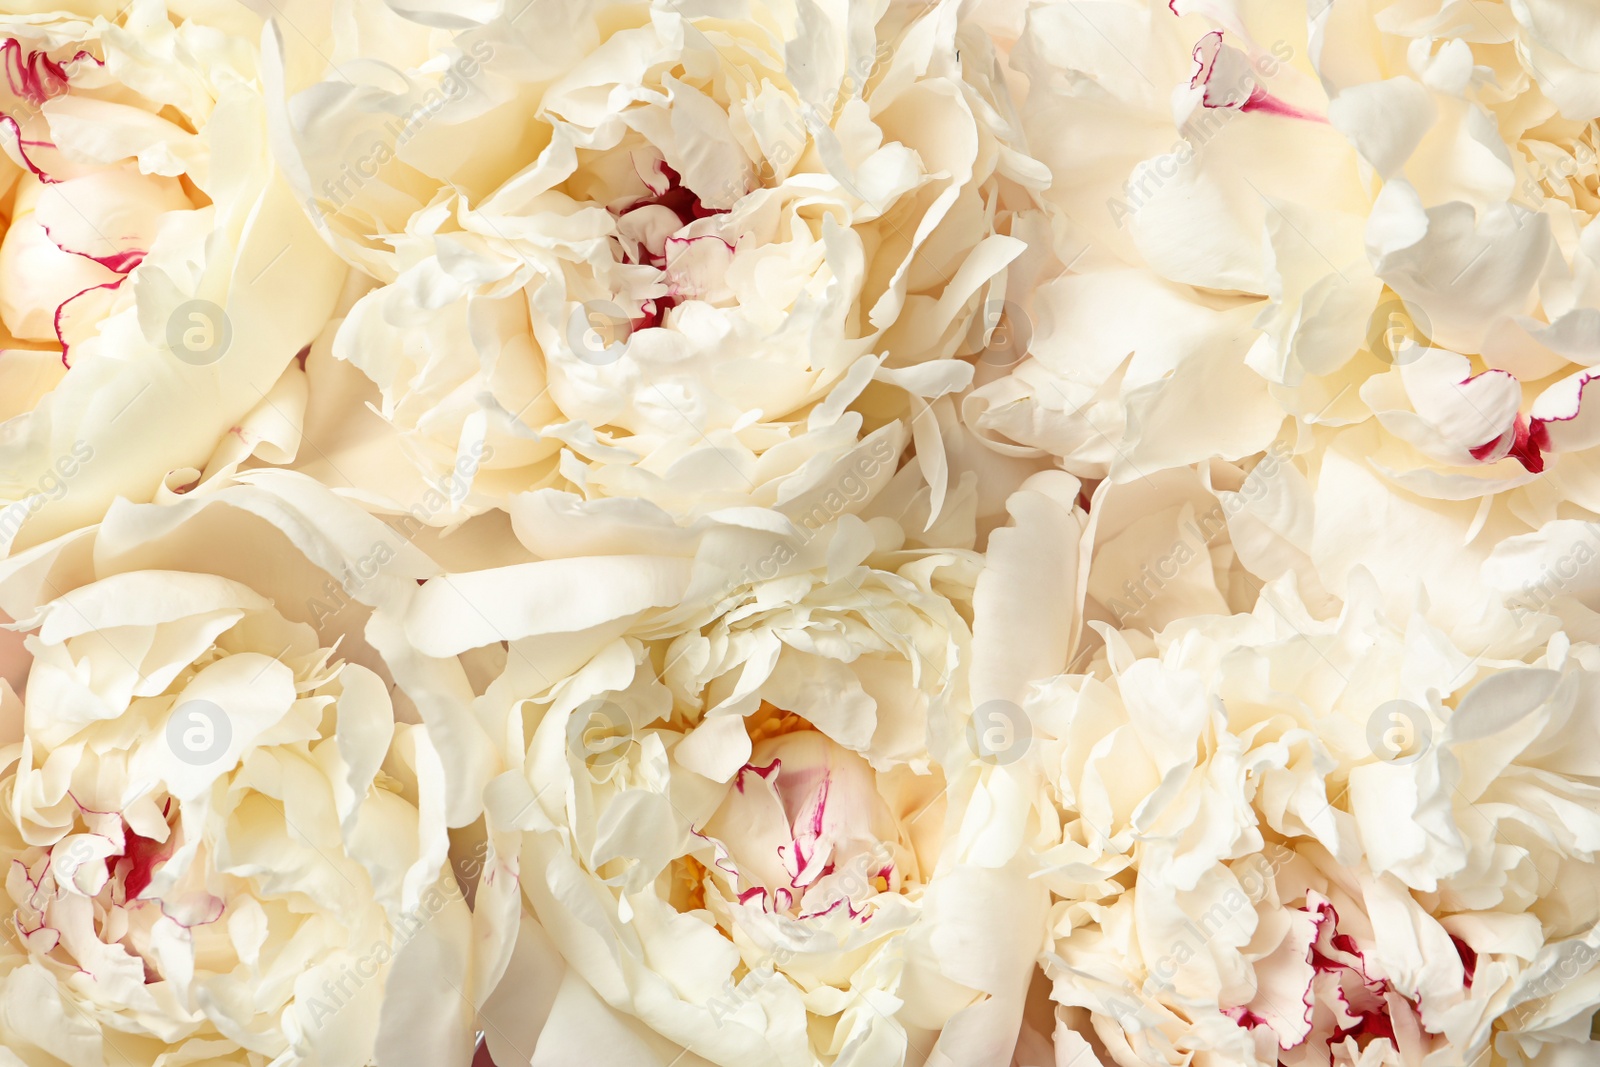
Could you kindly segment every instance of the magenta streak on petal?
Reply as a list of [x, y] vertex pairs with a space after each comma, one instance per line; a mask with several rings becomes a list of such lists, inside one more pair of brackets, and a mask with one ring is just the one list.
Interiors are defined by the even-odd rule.
[[831, 785], [831, 776], [825, 772], [823, 779], [818, 788], [816, 806], [812, 816], [812, 823], [810, 831], [813, 838], [820, 838], [823, 830], [825, 812]]
[[1515, 418], [1512, 429], [1503, 433], [1480, 445], [1469, 449], [1469, 455], [1481, 462], [1491, 462], [1510, 456], [1518, 460], [1528, 472], [1537, 474], [1543, 472], [1545, 463], [1542, 453], [1549, 448], [1551, 442], [1544, 422], [1552, 420], [1537, 420], [1531, 427], [1525, 417], [1519, 413]]
[[[12, 863], [22, 867], [25, 880], [31, 886], [33, 891], [27, 903], [31, 907], [38, 909], [37, 899], [43, 878], [42, 873], [38, 880], [32, 877], [26, 864], [21, 859], [13, 859]], [[53, 846], [45, 850], [46, 859], [50, 856]]]
[[[1196, 62], [1196, 70], [1189, 84], [1190, 89], [1201, 88], [1208, 84], [1214, 70], [1216, 59], [1220, 53], [1223, 37], [1222, 31], [1211, 31], [1203, 36], [1192, 49], [1191, 58]], [[1210, 53], [1209, 61], [1201, 56], [1208, 38], [1215, 38], [1216, 49]]]
[[13, 922], [19, 932], [26, 940], [41, 932], [47, 932], [54, 936], [54, 942], [47, 947], [38, 947], [34, 950], [46, 955], [54, 951], [61, 943], [60, 931], [44, 922], [41, 915], [40, 924], [31, 930], [25, 929], [17, 918], [13, 916]]
[[117, 290], [126, 280], [126, 275], [113, 282], [92, 286], [73, 295], [58, 305], [53, 318], [54, 329], [62, 348], [61, 358], [64, 366], [70, 369], [71, 365], [68, 356], [70, 347], [62, 334], [62, 315], [69, 304], [88, 293], [100, 289]]
[[725, 865], [723, 861], [732, 859], [726, 848], [719, 840], [712, 838], [696, 829], [691, 824], [690, 831], [692, 835], [698, 837], [712, 845], [714, 850], [713, 865], [737, 879], [740, 875], [736, 867]]
[[1322, 917], [1317, 924], [1317, 936], [1312, 945], [1309, 960], [1319, 973], [1346, 974], [1356, 977], [1375, 999], [1376, 1004], [1371, 1010], [1352, 1005], [1344, 995], [1342, 984], [1338, 994], [1349, 1015], [1360, 1018], [1360, 1022], [1348, 1028], [1337, 1028], [1327, 1042], [1331, 1045], [1351, 1036], [1369, 1039], [1384, 1037], [1392, 1042], [1395, 1038], [1393, 1024], [1388, 1014], [1387, 1002], [1381, 999], [1381, 993], [1393, 990], [1387, 981], [1373, 978], [1366, 972], [1364, 955], [1352, 936], [1337, 932], [1338, 914], [1331, 902], [1324, 901], [1318, 907]]
[[169, 858], [161, 853], [166, 843], [143, 837], [130, 828], [127, 833], [123, 856], [116, 865], [115, 873], [122, 875], [124, 901], [136, 899], [151, 882], [157, 864]]
[[740, 904], [745, 904], [756, 897], [760, 896], [764, 900], [767, 894], [767, 890], [763, 887], [754, 887], [739, 894], [737, 899]]
[[846, 902], [841, 898], [834, 901], [826, 907], [815, 911], [801, 913], [797, 918], [801, 920], [822, 917], [827, 915], [836, 910], [839, 906]]
[[[1316, 914], [1313, 918], [1313, 928], [1312, 937], [1307, 949], [1306, 961], [1313, 966], [1313, 973], [1302, 996], [1304, 1011], [1303, 1019], [1307, 1032], [1306, 1038], [1286, 1046], [1279, 1042], [1280, 1048], [1290, 1049], [1304, 1043], [1314, 1031], [1313, 1019], [1315, 1010], [1314, 991], [1316, 974], [1321, 968], [1316, 964], [1317, 952], [1317, 942], [1321, 940], [1324, 926], [1331, 923], [1337, 925], [1337, 913], [1329, 901], [1323, 900], [1316, 905]], [[1311, 908], [1301, 909], [1309, 913]]]
[[[1192, 89], [1202, 89], [1202, 106], [1208, 109], [1236, 110], [1241, 112], [1262, 113], [1326, 124], [1326, 117], [1291, 105], [1272, 94], [1259, 84], [1255, 84], [1246, 100], [1238, 105], [1212, 104], [1208, 98], [1209, 83], [1215, 71], [1216, 62], [1221, 53], [1224, 35], [1222, 31], [1211, 31], [1203, 36], [1190, 53], [1197, 67], [1188, 86]], [[1208, 58], [1203, 56], [1208, 40], [1215, 38]]]
[[666, 179], [666, 185], [659, 191], [648, 179], [644, 182], [654, 195], [639, 200], [624, 210], [622, 214], [647, 206], [657, 205], [666, 207], [677, 215], [681, 223], [686, 226], [693, 221], [715, 215], [728, 213], [728, 209], [715, 209], [706, 207], [699, 196], [683, 184], [679, 173], [662, 160], [655, 165], [658, 173]]
[[1243, 112], [1258, 112], [1326, 124], [1328, 121], [1326, 117], [1293, 106], [1267, 92], [1264, 88], [1257, 86], [1246, 100], [1237, 109]]
[[67, 247], [56, 240], [47, 227], [40, 225], [46, 236], [60, 251], [91, 260], [118, 274], [126, 275], [136, 268], [147, 254], [144, 250], [133, 249], [117, 252], [107, 256], [99, 256]]
[[1491, 368], [1476, 374], [1472, 374], [1461, 380], [1458, 385], [1465, 386], [1481, 378], [1498, 376], [1503, 377], [1513, 382], [1519, 382], [1518, 378], [1509, 372], [1498, 368]]
[[[1317, 963], [1317, 944], [1321, 937], [1324, 924], [1337, 921], [1337, 915], [1330, 903], [1325, 900], [1315, 906], [1317, 911], [1313, 917], [1313, 935], [1307, 950], [1306, 962], [1313, 966], [1313, 976], [1308, 982], [1302, 997], [1307, 1037], [1299, 1042], [1286, 1045], [1279, 1039], [1278, 1044], [1281, 1049], [1286, 1051], [1304, 1044], [1314, 1030], [1313, 1018], [1315, 1009], [1314, 988], [1316, 974], [1325, 969]], [[1253, 1030], [1269, 1026], [1268, 1020], [1243, 1005], [1223, 1009], [1222, 1013], [1240, 1026]], [[1308, 915], [1312, 914], [1312, 907], [1300, 909]], [[1327, 969], [1333, 969], [1339, 965], [1331, 963]]]
[[478, 1045], [475, 1052], [470, 1067], [498, 1067], [487, 1046], [486, 1036]]
[[[796, 888], [806, 888], [825, 872], [821, 871], [810, 871], [813, 859], [817, 853], [816, 845], [822, 836], [826, 810], [831, 784], [831, 776], [826, 771], [813, 796], [814, 802], [808, 827], [801, 829], [797, 828], [793, 841], [796, 863], [790, 885]], [[782, 849], [781, 845], [779, 850], [781, 858]]]
[[34, 162], [25, 150], [24, 146], [30, 144], [48, 144], [48, 142], [27, 141], [23, 139], [21, 127], [11, 115], [0, 113], [0, 128], [6, 128], [14, 133], [18, 147], [18, 153], [29, 170], [42, 182], [55, 185], [59, 180], [51, 176]]
[[734, 244], [717, 235], [701, 235], [687, 238], [672, 236], [665, 239], [665, 245], [680, 244], [688, 245], [699, 241], [714, 240], [722, 243], [731, 256], [736, 250]]
[[210, 917], [198, 922], [186, 924], [175, 918], [167, 912], [165, 901], [158, 901], [163, 917], [186, 930], [201, 926], [209, 925], [218, 921], [225, 912], [225, 902], [218, 898], [212, 897], [214, 911], [209, 913]]
[[[1572, 421], [1581, 413], [1584, 394], [1589, 383], [1597, 379], [1600, 375], [1584, 373], [1580, 378], [1577, 390], [1577, 397], [1571, 414], [1537, 418], [1531, 420], [1528, 439], [1534, 449], [1548, 451], [1551, 444], [1547, 428], [1551, 423]], [[1539, 470], [1543, 470], [1543, 459], [1539, 457]], [[1517, 454], [1515, 446], [1511, 454]], [[1519, 460], [1523, 457], [1518, 455]]]
[[1508, 452], [1501, 448], [1513, 431], [1508, 431], [1502, 434], [1497, 435], [1485, 443], [1469, 448], [1469, 454], [1476, 460], [1482, 462], [1492, 462], [1504, 457]]
[[105, 815], [120, 815], [115, 811], [102, 811], [89, 808], [76, 798], [75, 794], [70, 789], [66, 793], [80, 811], [90, 814]]
[[1583, 373], [1580, 378], [1577, 390], [1578, 396], [1571, 413], [1567, 415], [1563, 415], [1537, 418], [1532, 421], [1536, 424], [1570, 421], [1580, 413], [1584, 393], [1589, 383], [1600, 378], [1600, 374]]
[[[44, 51], [32, 51], [24, 60], [20, 42], [13, 37], [0, 42], [0, 52], [12, 92], [36, 108], [68, 88], [71, 79], [65, 67], [86, 59], [103, 68], [104, 62], [82, 49], [63, 63], [52, 60]], [[14, 131], [20, 157], [31, 172], [42, 181], [53, 184], [58, 181], [34, 163], [25, 150], [25, 146], [54, 147], [51, 142], [25, 139], [20, 124], [12, 115], [0, 113], [0, 125]]]
[[737, 773], [735, 784], [737, 791], [742, 794], [744, 790], [743, 776], [746, 772], [753, 773], [765, 781], [771, 781], [773, 774], [781, 768], [781, 760], [776, 758], [767, 765], [761, 768], [747, 762]]
[[[656, 161], [652, 163], [651, 173], [647, 174], [638, 167], [638, 154], [630, 152], [630, 159], [635, 173], [653, 194], [658, 194], [665, 191], [668, 186], [665, 177], [661, 171], [663, 161]], [[657, 189], [651, 178], [661, 178], [664, 182], [661, 188]]]
[[[43, 51], [31, 51], [27, 58], [23, 60], [21, 42], [14, 38], [0, 42], [0, 53], [4, 58], [6, 73], [12, 92], [37, 107], [66, 88], [69, 80], [63, 65], [53, 60]], [[68, 62], [74, 62], [88, 53], [80, 52]]]
[[641, 330], [660, 327], [664, 320], [666, 312], [672, 309], [678, 303], [674, 297], [668, 296], [644, 301], [641, 306], [641, 316], [630, 321], [630, 328], [634, 333]]
[[1474, 980], [1478, 957], [1478, 953], [1458, 937], [1451, 935], [1451, 939], [1462, 961], [1464, 973], [1464, 984], [1467, 989], [1471, 988]]
[[1239, 1025], [1253, 1030], [1266, 1025], [1266, 1020], [1243, 1006], [1230, 1007], [1223, 1010], [1223, 1014]]
[[[1512, 427], [1477, 446], [1469, 448], [1469, 454], [1478, 462], [1495, 462], [1509, 455], [1516, 459], [1531, 473], [1541, 473], [1544, 468], [1543, 451], [1549, 448], [1549, 437], [1544, 425], [1547, 420], [1536, 420], [1532, 427], [1520, 413], [1515, 416]], [[1500, 374], [1515, 383], [1519, 380], [1508, 372], [1497, 368], [1493, 368], [1476, 375], [1470, 375], [1458, 384], [1465, 386], [1481, 377]]]

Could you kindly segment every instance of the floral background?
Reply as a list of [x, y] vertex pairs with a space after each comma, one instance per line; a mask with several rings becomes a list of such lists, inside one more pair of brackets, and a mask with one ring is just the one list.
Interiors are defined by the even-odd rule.
[[1600, 1055], [1600, 413], [1600, 101], [1600, 9], [1590, 0], [68, 0], [0, 0], [0, 1067], [1594, 1067]]

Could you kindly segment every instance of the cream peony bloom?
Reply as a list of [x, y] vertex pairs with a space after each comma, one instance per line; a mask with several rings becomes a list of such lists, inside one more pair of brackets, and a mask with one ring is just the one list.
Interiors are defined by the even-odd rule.
[[499, 668], [452, 733], [437, 733], [448, 779], [462, 788], [453, 824], [484, 818], [493, 850], [474, 907], [484, 942], [505, 944], [498, 987], [483, 1009], [488, 1048], [496, 1063], [568, 1064], [598, 1042], [621, 1062], [640, 1065], [1003, 1064], [1016, 1040], [1022, 997], [1043, 928], [1044, 896], [1019, 849], [1028, 819], [1026, 722], [969, 703], [970, 608], [978, 558], [971, 553], [906, 549], [896, 523], [846, 514], [810, 529], [755, 508], [683, 526], [655, 505], [542, 491], [518, 499], [511, 517], [536, 561], [427, 581], [402, 614], [374, 622], [381, 648], [403, 636], [441, 700], [462, 687], [448, 683], [460, 655]]
[[1122, 1066], [1202, 1063], [1427, 1067], [1466, 1063], [1491, 1066], [1580, 1063], [1600, 985], [1600, 903], [1592, 893], [1600, 827], [1594, 744], [1600, 728], [1589, 693], [1600, 676], [1600, 649], [1558, 637], [1513, 659], [1470, 655], [1418, 616], [1396, 626], [1368, 579], [1336, 619], [1321, 623], [1304, 611], [1287, 579], [1271, 586], [1251, 614], [1186, 618], [1151, 637], [1111, 633], [1087, 672], [1038, 682], [1025, 705], [1039, 732], [1038, 752], [1062, 815], [1059, 838], [1043, 855], [1054, 894], [1053, 947], [1044, 960], [1060, 1010], [1056, 1050], [1084, 1050], [1083, 1062]]
[[1592, 134], [1595, 64], [1570, 42], [1583, 38], [1587, 7], [1569, 3], [1263, 5], [1150, 0], [1064, 1], [1032, 5], [1013, 57], [1032, 87], [1023, 109], [1029, 139], [1054, 176], [1047, 194], [1057, 254], [1072, 270], [1033, 294], [1033, 348], [1013, 374], [982, 384], [963, 400], [964, 421], [993, 447], [1012, 455], [1053, 457], [1075, 475], [1130, 485], [1163, 471], [1221, 460], [1247, 467], [1277, 441], [1290, 447], [1296, 468], [1232, 530], [1255, 575], [1266, 580], [1293, 571], [1318, 615], [1326, 616], [1356, 569], [1370, 570], [1401, 605], [1425, 590], [1430, 618], [1469, 646], [1503, 638], [1511, 624], [1478, 571], [1501, 539], [1532, 534], [1553, 520], [1596, 517], [1588, 419], [1580, 410], [1600, 304], [1591, 288], [1595, 165]]
[[66, 11], [0, 15], [0, 416], [0, 554], [97, 520], [117, 494], [148, 501], [170, 471], [205, 467], [225, 435], [292, 451], [293, 423], [305, 390], [284, 373], [329, 315], [342, 269], [300, 215], [267, 155], [266, 116], [256, 72], [260, 20], [243, 7], [168, 12], [164, 3], [91, 3]]
[[[0, 563], [0, 604], [25, 631], [33, 661], [22, 706], [6, 703], [0, 762], [0, 850], [7, 865], [0, 950], [0, 1059], [30, 1067], [145, 1067], [184, 1062], [262, 1066], [466, 1063], [473, 1045], [468, 908], [448, 868], [442, 764], [427, 727], [403, 721], [414, 713], [363, 641], [319, 624], [313, 605], [331, 574], [359, 604], [382, 603], [432, 571], [426, 560], [380, 524], [299, 475], [266, 474], [164, 504], [114, 505], [104, 521]], [[367, 566], [375, 546], [387, 546], [382, 567]], [[349, 660], [360, 648], [376, 669]]]
[[687, 519], [738, 504], [782, 507], [833, 476], [863, 436], [888, 424], [896, 457], [915, 430], [920, 460], [941, 504], [947, 473], [937, 401], [971, 384], [971, 362], [1006, 320], [1008, 281], [1033, 225], [1033, 194], [1048, 178], [1022, 145], [989, 37], [948, 2], [929, 5], [748, 5], [736, 20], [669, 4], [489, 5], [450, 15], [359, 0], [337, 24], [332, 53], [373, 54], [289, 98], [282, 121], [281, 152], [309, 209], [339, 253], [381, 283], [349, 312], [334, 349], [371, 378], [408, 454], [431, 478], [467, 460], [470, 478], [438, 525], [501, 506], [519, 492], [551, 486], [588, 498], [637, 497]]
[[[1544, 452], [1587, 449], [1587, 419], [1576, 418], [1598, 306], [1591, 288], [1594, 154], [1581, 85], [1600, 85], [1600, 72], [1569, 67], [1556, 79], [1547, 37], [1574, 5], [1486, 4], [1460, 22], [1447, 4], [1351, 3], [1315, 8], [1217, 3], [1059, 0], [1032, 7], [1016, 55], [1033, 88], [1024, 110], [1031, 137], [1055, 176], [1048, 198], [1061, 257], [1079, 271], [1040, 292], [1035, 358], [969, 400], [969, 415], [995, 439], [1051, 450], [1086, 475], [1239, 454], [1253, 435], [1263, 448], [1277, 408], [1309, 424], [1345, 425], [1376, 419], [1388, 433], [1374, 460], [1398, 486], [1449, 501], [1515, 489], [1545, 468]], [[1156, 315], [1180, 329], [1152, 336], [1145, 320]]]

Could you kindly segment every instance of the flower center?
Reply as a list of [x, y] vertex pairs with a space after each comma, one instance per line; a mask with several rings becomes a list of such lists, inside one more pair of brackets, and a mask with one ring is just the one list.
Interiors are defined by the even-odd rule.
[[217, 921], [223, 902], [207, 894], [177, 894], [173, 901], [141, 898], [160, 866], [170, 859], [178, 844], [173, 802], [169, 797], [161, 812], [170, 827], [164, 841], [145, 836], [133, 829], [120, 813], [96, 811], [79, 805], [82, 832], [70, 834], [51, 846], [33, 849], [13, 861], [6, 885], [16, 907], [12, 919], [21, 942], [38, 958], [99, 979], [119, 975], [152, 984], [161, 980], [152, 938], [155, 925], [165, 920], [187, 929]]
[[720, 238], [708, 235], [686, 236], [682, 233], [696, 221], [729, 213], [728, 209], [707, 207], [700, 196], [683, 184], [681, 175], [663, 160], [656, 160], [651, 177], [642, 176], [649, 193], [620, 209], [612, 208], [622, 239], [622, 263], [652, 267], [659, 273], [658, 285], [667, 291], [641, 301], [640, 313], [631, 320], [632, 331], [662, 327], [667, 313], [687, 297], [699, 295], [693, 279], [706, 256], [694, 246], [705, 240], [726, 248], [724, 256], [731, 255], [732, 247]]
[[899, 892], [904, 879], [899, 827], [878, 792], [875, 774], [865, 760], [811, 728], [759, 740], [749, 762], [736, 773], [721, 804], [700, 835], [711, 843], [716, 855], [708, 874], [726, 896], [738, 905], [804, 920], [839, 914], [865, 923], [875, 909], [874, 896]]

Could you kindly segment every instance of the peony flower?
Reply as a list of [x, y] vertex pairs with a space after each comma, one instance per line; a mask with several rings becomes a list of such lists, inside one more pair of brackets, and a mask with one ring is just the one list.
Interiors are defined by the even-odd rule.
[[341, 269], [297, 211], [266, 153], [266, 114], [255, 68], [260, 21], [246, 10], [170, 13], [159, 3], [99, 16], [62, 11], [0, 16], [0, 444], [0, 554], [96, 521], [117, 494], [148, 501], [174, 469], [203, 468], [231, 430], [239, 441], [285, 436], [261, 424], [294, 420], [304, 389], [284, 373], [331, 311]]
[[[467, 1064], [471, 1051], [470, 915], [448, 867], [442, 764], [427, 727], [404, 721], [411, 707], [365, 644], [319, 628], [313, 603], [329, 573], [341, 576], [352, 600], [370, 608], [430, 571], [426, 560], [381, 524], [299, 475], [264, 473], [166, 504], [114, 505], [103, 522], [16, 555], [0, 566], [0, 603], [24, 631], [33, 660], [22, 707], [7, 707], [0, 790], [0, 850], [8, 870], [0, 903], [0, 1038], [16, 1063], [92, 1066], [200, 1060], [221, 1064], [365, 1065], [376, 1061]], [[392, 545], [383, 568], [365, 566], [370, 545]]]
[[[1104, 149], [1082, 154], [1078, 138], [1034, 136], [1056, 178], [1050, 194], [1063, 258], [1091, 277], [1062, 279], [1047, 300], [1056, 307], [1092, 299], [1090, 287], [1128, 307], [1155, 307], [1161, 291], [1113, 283], [1127, 267], [1160, 276], [1192, 310], [1249, 309], [1256, 331], [1234, 336], [1235, 355], [1267, 381], [1279, 406], [1304, 421], [1342, 425], [1377, 416], [1396, 437], [1394, 477], [1424, 483], [1430, 462], [1455, 466], [1427, 489], [1446, 497], [1496, 492], [1542, 469], [1541, 449], [1581, 444], [1581, 425], [1570, 423], [1582, 375], [1555, 373], [1577, 353], [1568, 339], [1584, 328], [1589, 259], [1578, 237], [1585, 225], [1580, 115], [1563, 124], [1527, 67], [1474, 30], [1389, 4], [1326, 19], [1181, 3], [1083, 4], [1067, 0], [1033, 8], [1016, 56], [1035, 87], [1024, 112], [1035, 130], [1077, 130]], [[1093, 388], [1120, 368], [1114, 361], [1089, 374], [1050, 343], [978, 409], [990, 428], [1031, 444], [1050, 423], [1082, 424]], [[1109, 410], [1102, 431], [1138, 450], [1142, 435], [1166, 429], [1139, 419], [1124, 431]], [[1552, 196], [1530, 178], [1521, 185], [1529, 204], [1509, 200], [1518, 170], [1572, 179]], [[1171, 398], [1206, 433], [1242, 432], [1204, 407]], [[1135, 387], [1158, 394], [1147, 356], [1137, 352], [1127, 371]], [[1563, 268], [1542, 266], [1554, 227], [1567, 233]], [[1516, 268], [1486, 271], [1481, 257], [1493, 240]], [[1178, 352], [1183, 367], [1217, 359], [1191, 340]], [[1263, 391], [1242, 385], [1235, 407], [1257, 413]], [[1064, 321], [1054, 329], [1104, 329], [1102, 314]], [[1445, 354], [1426, 373], [1408, 371], [1432, 344]], [[1507, 35], [1518, 30], [1509, 6], [1493, 4]], [[1042, 385], [1053, 379], [1070, 399], [1065, 409]], [[1230, 437], [1215, 437], [1217, 454], [1236, 459]], [[1418, 421], [1449, 446], [1419, 438]], [[1031, 427], [1020, 402], [1040, 409]], [[1385, 57], [1371, 65], [1349, 61], [1356, 55]], [[1079, 462], [1105, 463], [1091, 450]], [[1543, 380], [1530, 392], [1517, 382]]]
[[[1214, 18], [1187, 5], [1146, 2], [1081, 3], [1065, 1], [1032, 5], [1012, 58], [1031, 86], [1023, 108], [1024, 126], [1053, 177], [1044, 199], [1053, 221], [1054, 253], [1069, 271], [1032, 293], [1033, 343], [1012, 374], [980, 385], [964, 402], [963, 415], [974, 430], [998, 448], [1046, 453], [1079, 478], [1122, 480], [1220, 457], [1235, 462], [1269, 447], [1286, 413], [1254, 363], [1276, 244], [1299, 221], [1300, 204], [1331, 219], [1367, 203], [1353, 176], [1354, 154], [1318, 114], [1320, 92], [1304, 46], [1304, 26], [1276, 12], [1238, 11]], [[1362, 337], [1347, 321], [1354, 305], [1377, 298], [1370, 271], [1351, 270], [1323, 287], [1324, 314], [1338, 322], [1302, 331], [1346, 359]], [[1327, 255], [1340, 267], [1361, 256], [1358, 214]]]
[[983, 383], [962, 401], [964, 421], [991, 446], [1014, 455], [1053, 457], [1076, 476], [1124, 483], [1217, 458], [1246, 467], [1277, 440], [1287, 440], [1305, 483], [1255, 522], [1273, 527], [1277, 559], [1252, 561], [1263, 580], [1293, 570], [1313, 601], [1307, 558], [1327, 593], [1342, 598], [1348, 573], [1365, 567], [1405, 601], [1420, 584], [1435, 622], [1460, 619], [1462, 641], [1500, 627], [1496, 593], [1474, 577], [1495, 542], [1599, 506], [1588, 484], [1590, 435], [1580, 405], [1590, 361], [1580, 337], [1592, 325], [1589, 137], [1582, 85], [1595, 74], [1551, 41], [1562, 5], [1486, 4], [1463, 23], [1448, 5], [1348, 5], [1316, 11], [1158, 2], [1062, 3], [1034, 5], [1012, 56], [1031, 84], [1023, 122], [1054, 179], [1046, 195], [1058, 257], [1072, 269], [1033, 294], [1033, 347], [1012, 375]]
[[[282, 118], [285, 165], [334, 249], [380, 283], [349, 311], [333, 350], [370, 377], [407, 453], [431, 479], [471, 455], [469, 485], [435, 521], [445, 526], [544, 486], [598, 498], [642, 498], [686, 519], [746, 503], [780, 508], [837, 475], [865, 435], [882, 427], [897, 457], [914, 427], [937, 505], [947, 480], [937, 402], [973, 381], [971, 362], [1005, 320], [1006, 291], [1046, 175], [1022, 145], [988, 37], [979, 26], [909, 5], [839, 14], [757, 7], [737, 24], [659, 4], [626, 9], [586, 3], [524, 19], [525, 8], [392, 20], [383, 61], [355, 64], [289, 98]], [[335, 50], [374, 48], [350, 26]]]
[[453, 824], [484, 818], [492, 846], [474, 917], [506, 944], [503, 976], [484, 1008], [487, 1047], [496, 1062], [565, 1062], [598, 1040], [633, 1062], [695, 1064], [1001, 1063], [1010, 1056], [1042, 920], [1043, 896], [1023, 865], [1025, 724], [978, 715], [968, 701], [973, 553], [905, 549], [893, 523], [845, 515], [808, 529], [757, 510], [682, 526], [655, 505], [539, 491], [514, 502], [512, 520], [536, 561], [430, 579], [399, 617], [381, 613], [373, 633], [403, 634], [443, 700], [457, 658], [488, 656], [500, 667], [440, 745], [448, 778], [463, 788]]
[[1250, 614], [1188, 617], [1151, 636], [1110, 632], [1086, 673], [1040, 680], [1025, 703], [1061, 821], [1059, 838], [1042, 856], [1054, 894], [1053, 947], [1044, 960], [1060, 1010], [1056, 1050], [1081, 1044], [1104, 1064], [1386, 1065], [1558, 1063], [1587, 1041], [1594, 999], [1600, 911], [1590, 891], [1600, 830], [1600, 800], [1586, 738], [1599, 728], [1585, 695], [1600, 664], [1600, 650], [1559, 636], [1519, 657], [1469, 654], [1419, 617], [1393, 623], [1367, 578], [1334, 620], [1313, 619], [1287, 579], [1272, 583]]

